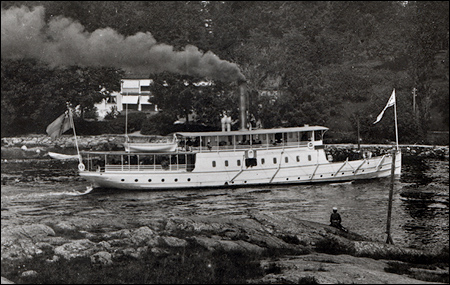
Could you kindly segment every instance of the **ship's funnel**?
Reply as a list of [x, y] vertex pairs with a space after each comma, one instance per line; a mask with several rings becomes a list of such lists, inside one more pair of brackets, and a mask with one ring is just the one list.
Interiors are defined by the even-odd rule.
[[247, 127], [247, 120], [246, 95], [245, 89], [246, 85], [245, 81], [239, 81], [238, 84], [239, 91], [240, 97], [240, 116], [241, 130], [245, 130]]

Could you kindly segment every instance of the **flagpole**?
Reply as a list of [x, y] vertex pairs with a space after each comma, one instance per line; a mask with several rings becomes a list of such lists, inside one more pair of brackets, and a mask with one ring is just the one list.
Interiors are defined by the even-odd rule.
[[68, 104], [69, 116], [70, 123], [71, 125], [73, 130], [75, 141], [79, 163], [82, 164], [82, 161], [81, 156], [79, 150], [79, 146], [78, 146], [76, 133], [73, 119], [72, 112], [72, 111]]
[[[397, 151], [399, 150], [398, 135], [397, 117], [396, 107], [396, 103], [397, 99], [395, 97], [394, 110], [395, 124], [396, 140], [396, 145]], [[394, 91], [395, 93], [395, 89], [394, 87]]]

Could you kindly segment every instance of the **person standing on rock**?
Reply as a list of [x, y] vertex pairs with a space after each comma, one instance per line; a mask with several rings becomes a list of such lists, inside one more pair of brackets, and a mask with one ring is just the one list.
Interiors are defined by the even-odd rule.
[[330, 217], [330, 226], [332, 226], [342, 230], [346, 232], [347, 232], [347, 228], [346, 230], [341, 224], [342, 220], [340, 215], [341, 214], [337, 213], [337, 207], [333, 207], [333, 212]]

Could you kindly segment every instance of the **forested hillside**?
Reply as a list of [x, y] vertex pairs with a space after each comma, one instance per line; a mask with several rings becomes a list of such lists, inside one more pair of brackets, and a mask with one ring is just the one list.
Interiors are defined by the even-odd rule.
[[[237, 119], [239, 99], [236, 91], [238, 80], [246, 79], [250, 113], [266, 127], [318, 124], [330, 127], [330, 136], [338, 140], [355, 141], [358, 120], [363, 142], [382, 142], [395, 140], [392, 108], [387, 110], [381, 122], [373, 124], [395, 87], [400, 142], [419, 143], [424, 141], [429, 130], [440, 131], [449, 129], [449, 68], [448, 64], [449, 22], [449, 2], [382, 1], [378, 2], [356, 1], [272, 1], [226, 1], [220, 2], [176, 1], [2, 1], [1, 136], [45, 132], [45, 127], [65, 110], [66, 102], [80, 106], [84, 116], [92, 113], [93, 105], [114, 90], [120, 90], [120, 78], [130, 72], [159, 80], [186, 82], [186, 91], [174, 82], [170, 99], [156, 86], [166, 98], [156, 95], [155, 99], [170, 118], [196, 114], [198, 123], [219, 127], [219, 114], [225, 111]], [[213, 86], [201, 89], [193, 86], [199, 80], [212, 80]], [[413, 107], [413, 87], [417, 96]]]

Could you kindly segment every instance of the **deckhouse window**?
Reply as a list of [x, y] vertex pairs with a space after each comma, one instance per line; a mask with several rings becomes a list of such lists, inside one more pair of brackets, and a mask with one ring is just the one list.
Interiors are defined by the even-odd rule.
[[311, 155], [308, 155], [308, 160], [311, 161]]
[[323, 136], [323, 131], [317, 130], [315, 131], [314, 132], [314, 139], [315, 141], [319, 141], [322, 140]]
[[212, 167], [216, 167], [216, 161], [212, 161]]
[[300, 162], [300, 156], [297, 155], [296, 158], [297, 162]]
[[261, 164], [264, 164], [265, 163], [265, 159], [263, 158], [261, 158]]
[[288, 163], [289, 161], [288, 157], [285, 157], [285, 163]]
[[276, 164], [277, 162], [277, 160], [275, 156], [273, 159], [273, 163]]
[[225, 166], [228, 167], [228, 160], [225, 160]]
[[241, 161], [239, 160], [237, 160], [237, 166], [240, 166], [241, 165]]
[[308, 131], [306, 132], [302, 132], [301, 139], [301, 141], [310, 141], [312, 137], [312, 131]]

